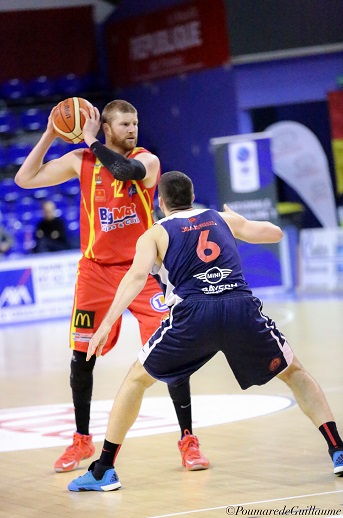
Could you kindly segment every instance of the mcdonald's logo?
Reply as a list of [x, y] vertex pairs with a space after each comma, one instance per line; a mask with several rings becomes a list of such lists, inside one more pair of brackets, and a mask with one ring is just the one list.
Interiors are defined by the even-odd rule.
[[90, 329], [94, 328], [94, 319], [95, 313], [94, 311], [90, 311], [80, 310], [77, 309], [75, 314], [74, 323], [75, 328]]

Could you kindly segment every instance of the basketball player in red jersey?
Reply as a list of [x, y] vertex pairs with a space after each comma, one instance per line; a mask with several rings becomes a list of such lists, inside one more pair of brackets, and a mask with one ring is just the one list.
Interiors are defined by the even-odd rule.
[[[49, 117], [46, 130], [19, 170], [15, 178], [16, 183], [23, 188], [35, 188], [56, 185], [79, 176], [81, 191], [80, 220], [82, 257], [79, 262], [70, 330], [70, 345], [72, 351], [70, 382], [75, 412], [76, 430], [73, 437], [73, 442], [56, 462], [54, 468], [57, 473], [77, 469], [81, 460], [91, 457], [95, 450], [89, 430], [90, 411], [93, 383], [93, 373], [96, 357], [87, 363], [86, 357], [89, 341], [105, 316], [120, 282], [132, 263], [137, 239], [152, 225], [153, 198], [160, 175], [160, 163], [158, 157], [143, 148], [136, 147], [138, 134], [138, 116], [135, 107], [123, 100], [115, 100], [106, 105], [101, 116], [97, 108], [90, 105], [88, 114], [83, 110], [86, 120], [83, 130], [84, 140], [90, 149], [76, 149], [59, 158], [43, 164], [44, 157], [57, 135], [52, 124], [53, 109]], [[182, 436], [178, 444], [184, 467], [191, 470], [208, 468], [210, 462], [201, 454], [197, 437], [192, 434], [191, 403], [189, 380], [169, 390], [177, 414]], [[159, 326], [168, 309], [163, 303], [162, 293], [156, 281], [150, 276], [144, 289], [128, 308], [139, 322], [142, 344], [146, 342]], [[117, 342], [121, 326], [121, 318], [113, 328], [103, 351], [105, 355]], [[105, 137], [105, 146], [96, 139], [101, 123]]]

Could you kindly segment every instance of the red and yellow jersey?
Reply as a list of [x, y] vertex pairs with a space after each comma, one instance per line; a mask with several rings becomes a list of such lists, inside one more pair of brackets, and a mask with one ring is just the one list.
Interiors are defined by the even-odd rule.
[[[111, 173], [106, 169], [89, 149], [85, 149], [83, 154], [80, 178], [81, 193], [80, 208], [80, 217], [81, 251], [85, 257], [98, 263], [111, 265], [132, 263], [138, 238], [153, 224], [152, 212], [153, 208], [153, 200], [156, 187], [146, 188], [142, 181], [130, 180], [125, 182], [115, 179]], [[132, 158], [148, 150], [137, 146], [127, 158]]]

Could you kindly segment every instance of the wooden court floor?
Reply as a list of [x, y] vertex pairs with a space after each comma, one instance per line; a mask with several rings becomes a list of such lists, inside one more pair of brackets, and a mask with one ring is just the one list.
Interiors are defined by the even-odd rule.
[[[27, 409], [41, 410], [39, 426], [55, 412], [58, 405], [70, 404], [69, 373], [70, 352], [67, 347], [68, 321], [61, 320], [26, 326], [22, 325], [0, 328], [0, 517], [12, 518], [79, 517], [93, 516], [98, 517], [148, 518], [167, 517], [217, 518], [228, 516], [332, 516], [343, 515], [343, 479], [334, 476], [325, 443], [320, 434], [294, 403], [284, 409], [254, 416], [228, 420], [233, 411], [229, 404], [202, 407], [200, 424], [194, 431], [199, 438], [202, 450], [211, 460], [210, 470], [186, 473], [181, 466], [177, 443], [180, 434], [176, 431], [127, 438], [120, 452], [116, 466], [122, 485], [119, 491], [104, 493], [70, 493], [66, 486], [73, 478], [84, 473], [90, 461], [83, 461], [78, 471], [56, 474], [52, 467], [65, 446], [25, 446], [33, 433], [23, 412]], [[323, 387], [333, 411], [342, 436], [343, 434], [343, 299], [334, 297], [289, 298], [265, 299], [264, 311], [272, 317], [287, 337], [299, 359]], [[263, 396], [272, 401], [275, 396], [291, 399], [292, 395], [282, 381], [274, 380], [264, 387], [254, 387], [242, 393], [221, 355], [217, 356], [191, 378], [193, 397], [214, 397], [226, 394], [252, 400], [250, 411], [254, 411], [254, 397]], [[112, 400], [139, 348], [137, 325], [131, 317], [126, 315], [120, 341], [115, 350], [96, 362], [93, 401]], [[146, 398], [167, 398], [166, 386], [157, 382], [146, 394]], [[97, 455], [102, 445], [102, 427], [96, 442]], [[70, 413], [68, 433], [73, 428], [73, 419]], [[224, 417], [221, 422], [213, 425], [213, 419]], [[53, 424], [58, 429], [58, 411]]]

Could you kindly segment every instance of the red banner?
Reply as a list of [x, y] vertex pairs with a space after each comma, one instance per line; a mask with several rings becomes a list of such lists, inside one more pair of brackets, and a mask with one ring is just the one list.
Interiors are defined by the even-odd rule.
[[120, 21], [111, 21], [106, 28], [106, 42], [110, 81], [113, 86], [122, 86], [206, 68], [220, 66], [230, 59], [225, 8], [223, 0], [193, 0], [192, 2], [140, 16], [130, 18]]
[[97, 68], [97, 58], [95, 32], [95, 26], [93, 20], [93, 8], [89, 6], [76, 7], [26, 10], [0, 12], [0, 39], [1, 57], [0, 82], [10, 79], [17, 78], [28, 80], [43, 75], [53, 78], [63, 74], [74, 73], [80, 75], [95, 72]]
[[328, 98], [330, 118], [332, 141], [332, 147], [334, 159], [336, 176], [337, 194], [342, 196], [343, 192], [343, 91], [336, 91], [328, 93]]

